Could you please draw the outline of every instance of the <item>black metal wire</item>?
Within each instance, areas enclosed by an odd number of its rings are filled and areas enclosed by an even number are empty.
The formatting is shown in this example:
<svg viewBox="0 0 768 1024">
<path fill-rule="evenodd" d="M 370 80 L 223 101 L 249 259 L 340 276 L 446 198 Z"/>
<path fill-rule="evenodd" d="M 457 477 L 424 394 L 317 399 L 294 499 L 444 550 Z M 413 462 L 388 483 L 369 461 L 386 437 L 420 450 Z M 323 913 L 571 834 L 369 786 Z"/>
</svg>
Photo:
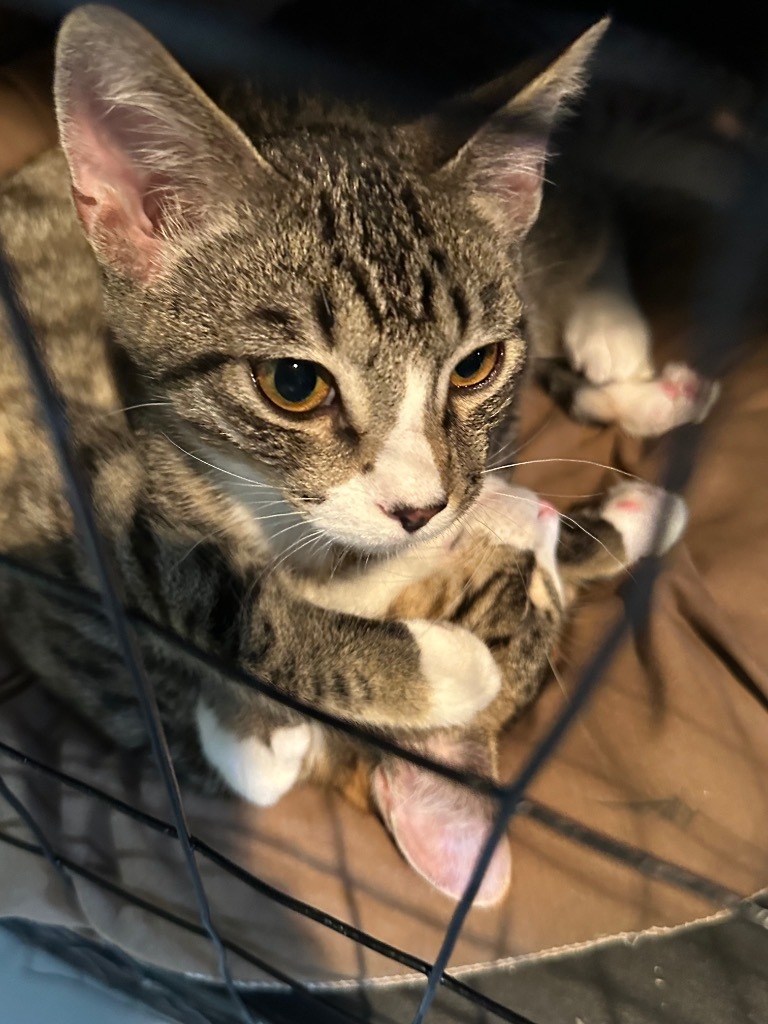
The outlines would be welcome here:
<svg viewBox="0 0 768 1024">
<path fill-rule="evenodd" d="M 598 852 L 635 869 L 647 877 L 679 888 L 703 899 L 722 909 L 730 909 L 759 925 L 765 922 L 766 912 L 759 904 L 688 869 L 597 831 L 527 796 L 519 802 L 516 813 L 532 820 L 594 852 Z M 0 752 L 45 773 L 66 785 L 106 802 L 123 813 L 167 832 L 174 832 L 174 827 L 139 810 L 85 782 L 44 764 L 36 759 L 0 741 Z M 466 786 L 472 786 L 498 799 L 504 795 L 505 787 L 484 777 L 420 756 L 389 741 L 386 748 L 399 756 L 412 757 L 421 767 Z M 64 593 L 77 596 L 89 607 L 99 605 L 98 595 L 92 591 L 0 554 L 0 566 L 41 583 L 62 589 Z M 237 683 L 245 681 L 239 671 L 187 643 L 173 632 L 157 629 L 164 640 L 201 659 L 223 677 Z M 151 625 L 150 621 L 127 611 L 129 619 L 139 626 Z M 366 734 L 366 739 L 378 743 L 381 737 Z M 350 723 L 337 720 L 354 732 Z M 315 709 L 307 705 L 307 714 L 313 714 Z"/>
<path fill-rule="evenodd" d="M 732 910 L 749 921 L 765 927 L 768 920 L 768 910 L 730 890 L 677 865 L 599 833 L 535 801 L 523 800 L 518 806 L 518 814 L 524 815 L 561 835 L 565 835 L 584 846 L 637 869 L 647 876 L 709 900 L 716 908 Z M 278 889 L 239 866 L 208 844 L 193 835 L 189 838 L 195 851 L 255 890 L 283 906 L 417 972 L 428 975 L 431 964 Z M 97 799 L 130 818 L 169 838 L 177 838 L 173 825 L 131 805 L 93 785 L 50 766 L 1 741 L 0 754 L 56 780 L 67 787 Z M 523 1018 L 447 973 L 440 979 L 444 987 L 505 1020 L 516 1022 Z"/>
<path fill-rule="evenodd" d="M 515 813 L 527 788 L 547 762 L 577 716 L 596 689 L 627 631 L 631 620 L 630 615 L 625 615 L 611 630 L 582 674 L 570 700 L 541 742 L 537 745 L 518 775 L 505 789 L 491 830 L 480 853 L 464 892 L 454 911 L 432 968 L 424 994 L 413 1020 L 413 1024 L 422 1024 L 435 998 L 441 976 L 446 969 L 466 919 L 494 852 Z M 640 609 L 647 603 L 655 566 L 645 566 L 636 574 L 635 597 Z"/>
<path fill-rule="evenodd" d="M 422 1024 L 436 995 L 440 975 L 446 968 L 474 899 L 496 848 L 529 785 L 544 766 L 569 728 L 600 682 L 629 630 L 643 623 L 647 615 L 652 590 L 659 566 L 658 559 L 649 559 L 635 570 L 634 578 L 625 589 L 626 599 L 625 614 L 603 639 L 597 652 L 583 671 L 570 701 L 502 797 L 499 811 L 464 892 L 453 914 L 437 956 L 421 1003 L 413 1019 L 413 1024 Z M 682 491 L 689 481 L 696 459 L 701 431 L 697 427 L 686 426 L 670 439 L 670 448 L 661 482 L 664 487 L 674 491 Z M 729 350 L 723 340 L 725 333 L 709 329 L 706 361 L 709 369 L 720 369 Z M 765 214 L 768 218 L 768 190 L 762 181 L 753 186 L 761 190 L 766 203 Z M 740 294 L 745 298 L 744 289 L 748 292 L 751 282 L 748 276 Z M 738 300 L 732 297 L 734 311 L 741 311 Z M 738 241 L 735 235 L 730 235 L 734 243 Z M 742 213 L 742 203 L 736 209 Z"/>
<path fill-rule="evenodd" d="M 71 440 L 67 418 L 60 398 L 39 354 L 35 337 L 15 290 L 11 270 L 5 253 L 0 247 L 0 300 L 4 304 L 9 323 L 49 430 L 80 536 L 99 584 L 105 609 L 130 676 L 147 726 L 151 745 L 169 801 L 202 923 L 218 955 L 221 975 L 245 1024 L 253 1024 L 251 1016 L 235 987 L 224 948 L 213 921 L 208 901 L 191 846 L 178 784 L 153 691 L 145 672 L 137 642 L 124 611 L 120 582 L 96 523 L 94 510 Z"/>
<path fill-rule="evenodd" d="M 71 881 L 58 857 L 49 842 L 43 830 L 30 811 L 13 792 L 4 779 L 0 774 L 0 795 L 23 822 L 34 836 L 44 854 L 67 887 L 71 887 Z"/>
<path fill-rule="evenodd" d="M 491 796 L 500 797 L 504 788 L 491 779 L 453 767 L 401 746 L 395 741 L 358 723 L 342 718 L 318 708 L 233 665 L 227 665 L 182 636 L 156 624 L 141 612 L 125 608 L 125 615 L 130 623 L 189 657 L 193 661 L 222 674 L 232 681 L 250 688 L 303 715 L 371 745 L 384 752 L 393 754 L 417 766 Z M 81 585 L 45 572 L 34 566 L 0 553 L 0 566 L 51 588 L 66 598 L 76 597 L 81 606 L 97 611 L 102 607 L 98 593 Z"/>
<path fill-rule="evenodd" d="M 139 896 L 92 872 L 66 857 L 54 851 L 52 855 L 60 866 L 117 895 L 136 906 L 191 933 L 206 936 L 203 928 Z M 528 1018 L 486 996 L 450 975 L 446 975 L 443 982 L 445 987 L 474 1005 L 491 1013 L 510 1024 L 537 1024 Z M 306 985 L 274 967 L 244 947 L 224 938 L 223 945 L 231 952 L 273 977 L 282 984 L 303 994 L 313 1001 L 322 1003 L 323 1008 L 335 1009 Z M 312 919 L 333 928 L 332 922 L 337 922 L 340 927 L 334 929 L 344 934 L 349 929 L 349 936 L 373 949 L 388 955 L 388 946 L 350 926 L 305 904 L 307 910 L 313 911 Z M 49 859 L 48 849 L 0 832 L 0 841 Z M 399 950 L 397 960 L 421 974 L 427 974 L 430 966 L 427 962 Z M 291 905 L 277 889 L 273 899 L 286 905 Z M 263 885 L 266 890 L 272 887 L 249 875 L 247 880 Z M 339 1010 L 345 1017 L 359 1023 L 359 1018 L 349 1016 L 348 1012 Z M 207 844 L 199 843 L 198 848 L 203 851 Z"/>
<path fill-rule="evenodd" d="M 576 820 L 539 802 L 526 797 L 518 806 L 517 814 L 528 818 L 594 852 L 599 853 L 631 868 L 648 879 L 669 885 L 701 898 L 718 908 L 730 911 L 761 928 L 768 929 L 768 910 L 751 898 L 746 898 L 725 886 L 679 865 L 591 828 Z"/>
<path fill-rule="evenodd" d="M 765 180 L 766 164 L 766 146 L 764 142 L 747 160 L 744 187 L 726 216 L 725 245 L 710 269 L 709 289 L 704 292 L 699 309 L 700 364 L 709 374 L 718 375 L 727 364 L 729 356 L 743 339 L 738 335 L 746 330 L 746 309 L 754 292 L 755 266 L 764 250 L 768 224 L 768 187 Z M 527 787 L 546 762 L 576 716 L 596 687 L 629 629 L 645 620 L 658 562 L 650 561 L 636 570 L 633 582 L 626 588 L 627 604 L 623 618 L 609 631 L 596 654 L 583 672 L 570 702 L 501 799 L 500 809 L 465 890 L 453 914 L 431 972 L 425 992 L 412 1024 L 422 1024 L 435 998 L 440 976 L 446 967 L 493 854 Z M 694 426 L 685 426 L 672 437 L 661 484 L 672 491 L 683 490 L 691 477 L 702 432 Z M 761 111 L 764 130 L 768 126 L 768 104 L 766 100 Z M 748 244 L 744 245 L 743 230 L 749 225 Z M 734 275 L 734 265 L 743 272 Z M 762 915 L 755 923 L 765 923 Z"/>
<path fill-rule="evenodd" d="M 376 734 L 309 706 L 240 671 L 223 666 L 190 643 L 161 629 L 138 613 L 126 611 L 107 552 L 96 526 L 94 514 L 69 440 L 65 415 L 53 392 L 15 294 L 6 262 L 0 259 L 0 291 L 51 431 L 79 525 L 103 591 L 103 605 L 96 593 L 41 574 L 46 583 L 80 591 L 96 604 L 106 608 L 146 717 L 151 743 L 163 778 L 176 825 L 160 820 L 3 744 L 0 751 L 110 804 L 115 809 L 180 842 L 193 884 L 202 927 L 167 912 L 56 854 L 27 810 L 0 776 L 0 793 L 33 831 L 39 845 L 1 834 L 0 840 L 51 860 L 60 872 L 66 869 L 187 930 L 209 938 L 218 954 L 221 974 L 242 1019 L 251 1019 L 230 974 L 225 949 L 240 956 L 317 1003 L 317 997 L 299 982 L 218 936 L 194 856 L 200 854 L 272 899 L 429 977 L 414 1024 L 422 1024 L 440 983 L 513 1024 L 533 1023 L 451 977 L 445 970 L 467 914 L 495 848 L 513 814 L 523 814 L 589 848 L 631 866 L 653 878 L 703 896 L 716 905 L 733 909 L 765 927 L 767 910 L 708 879 L 597 832 L 523 796 L 532 779 L 538 773 L 594 691 L 627 631 L 645 616 L 656 569 L 645 565 L 628 591 L 626 616 L 612 630 L 583 674 L 571 700 L 516 778 L 507 786 L 431 761 Z M 315 719 L 404 758 L 425 769 L 498 798 L 499 811 L 466 890 L 453 915 L 435 962 L 430 965 L 266 884 L 193 836 L 187 828 L 181 798 L 151 689 L 142 667 L 133 627 L 150 630 L 185 653 Z M 307 55 L 298 47 L 277 49 L 273 37 L 256 41 L 243 37 L 240 26 L 196 10 L 193 20 L 172 4 L 131 3 L 131 8 L 147 22 L 159 22 L 179 47 L 211 64 L 222 63 L 226 69 L 258 59 L 284 74 L 287 66 L 305 71 Z M 728 283 L 723 276 L 713 291 L 725 304 L 709 333 L 702 358 L 711 367 L 723 359 L 723 324 L 732 327 L 741 308 L 732 270 Z M 678 490 L 689 477 L 697 446 L 696 433 L 682 430 L 669 463 L 667 481 Z M 732 230 L 731 255 L 742 253 L 742 268 L 763 240 L 764 224 L 744 202 L 739 211 L 749 210 L 750 245 L 745 247 L 742 233 Z M 319 61 L 317 71 L 339 76 L 338 65 Z M 62 11 L 72 5 L 49 0 L 35 6 Z M 0 563 L 19 572 L 19 563 L 2 556 Z M 341 1019 L 354 1018 L 323 1003 Z M 768 193 L 761 184 L 762 213 Z"/>
<path fill-rule="evenodd" d="M 719 908 L 732 910 L 754 923 L 765 926 L 766 912 L 758 904 L 685 869 L 598 833 L 532 801 L 518 802 L 518 813 L 523 813 L 592 849 L 597 850 L 642 870 L 645 875 L 689 891 L 710 901 Z M 422 966 L 392 947 L 386 945 L 358 930 L 353 937 L 358 941 L 416 970 L 421 970 Z M 479 787 L 485 786 L 488 781 L 465 772 L 446 771 L 446 766 L 423 759 L 425 767 L 438 773 L 455 777 L 464 784 L 475 783 Z M 240 679 L 231 668 L 191 648 L 190 653 L 204 657 L 211 666 L 224 675 Z M 33 574 L 42 581 L 55 579 L 32 569 Z M 488 789 L 495 795 L 506 790 L 502 787 L 488 785 Z M 291 900 L 293 908 L 305 913 L 310 909 Z M 352 933 L 342 921 L 338 930 L 352 937 Z M 539 767 L 550 754 L 545 751 L 538 754 Z M 180 639 L 164 632 L 165 639 L 175 643 Z M 596 680 L 600 676 L 605 666 L 601 661 L 598 665 Z M 17 563 L 11 567 L 26 571 L 29 567 Z M 520 794 L 528 781 L 521 788 L 519 779 L 515 791 Z M 578 712 L 579 706 L 571 707 L 571 717 Z M 259 887 L 261 883 L 251 877 L 250 883 Z M 90 591 L 83 591 L 90 598 L 96 598 Z M 64 583 L 65 589 L 72 590 L 71 585 Z M 443 974 L 441 980 L 444 984 L 448 976 Z M 158 822 L 159 827 L 167 829 L 164 823 Z M 604 646 L 601 653 L 605 656 L 606 650 Z M 217 851 L 210 851 L 217 858 Z M 307 708 L 309 714 L 315 709 Z M 495 1013 L 501 1008 L 493 1007 Z M 568 725 L 561 723 L 563 729 Z"/>
<path fill-rule="evenodd" d="M 149 901 L 86 868 L 82 865 L 58 853 L 53 853 L 54 857 L 63 868 L 135 906 L 190 933 L 203 937 L 208 937 L 207 929 Z M 343 1009 L 330 1004 L 327 1000 L 307 986 L 239 944 L 226 940 L 221 941 L 227 950 L 271 976 L 281 984 L 291 989 L 304 1000 L 311 1010 L 331 1014 L 340 1021 L 352 1021 L 359 1024 L 359 1019 Z M 49 860 L 47 848 L 0 832 L 0 841 Z M 513 1024 L 534 1024 L 521 1019 Z M 251 1013 L 246 1006 L 246 1012 Z"/>
<path fill-rule="evenodd" d="M 125 619 L 150 629 L 192 656 L 210 663 L 215 667 L 285 703 L 304 713 L 350 733 L 407 758 L 422 767 L 487 792 L 501 799 L 501 807 L 490 837 L 474 871 L 466 891 L 455 912 L 438 955 L 430 970 L 428 964 L 399 951 L 327 915 L 317 912 L 315 919 L 349 935 L 373 948 L 378 945 L 378 950 L 386 955 L 398 954 L 392 957 L 420 972 L 429 971 L 428 984 L 413 1024 L 421 1024 L 435 996 L 438 984 L 443 984 L 474 1002 L 479 1004 L 504 1019 L 520 1024 L 532 1024 L 518 1014 L 488 999 L 445 973 L 445 968 L 462 926 L 496 845 L 513 814 L 534 806 L 530 801 L 522 802 L 522 795 L 534 776 L 548 759 L 557 744 L 597 684 L 626 630 L 633 621 L 634 615 L 627 615 L 616 627 L 587 670 L 571 701 L 548 735 L 534 752 L 528 763 L 515 781 L 509 787 L 499 787 L 480 777 L 456 770 L 415 754 L 374 733 L 369 733 L 355 725 L 322 713 L 283 694 L 263 682 L 220 665 L 217 661 L 184 640 L 161 629 L 137 613 L 128 613 Z M 186 837 L 190 854 L 194 857 L 195 850 L 209 856 L 222 866 L 234 871 L 241 879 L 257 887 L 266 885 L 234 865 L 216 851 L 194 839 L 183 822 L 182 829 L 156 819 L 153 824 L 180 840 L 183 846 Z M 40 845 L 32 851 L 48 857 L 54 865 L 72 867 L 71 863 L 53 853 L 40 832 L 35 831 Z M 196 930 L 211 937 L 208 927 L 199 928 L 167 914 L 160 909 L 137 898 L 133 901 L 154 913 L 161 913 L 188 930 Z M 65 587 L 98 602 L 98 594 L 38 572 L 38 576 L 49 584 L 53 583 Z M 743 907 L 745 903 L 736 894 L 721 890 L 716 897 L 724 906 Z M 8 301 L 10 283 L 6 265 L 0 259 L 0 295 Z M 253 955 L 219 938 L 214 944 L 224 954 L 225 947 L 255 963 Z M 651 572 L 644 588 L 637 588 L 641 595 L 634 598 L 645 608 L 650 591 Z M 34 576 L 35 570 L 2 556 L 0 562 L 10 568 L 20 569 Z M 234 995 L 246 1014 L 249 1013 L 236 990 L 230 974 L 229 979 Z M 532 816 L 544 823 L 553 821 L 551 812 Z M 66 436 L 66 425 L 62 410 L 58 409 L 61 419 L 59 436 Z M 11 841 L 20 846 L 32 850 L 31 845 L 23 846 L 22 841 L 0 836 L 3 841 Z M 754 919 L 763 924 L 766 914 L 761 908 L 757 908 L 759 913 Z M 256 965 L 277 977 L 273 968 L 260 962 Z M 281 974 L 279 980 L 290 985 L 295 980 Z M 268 894 L 284 903 L 284 894 L 277 895 L 277 890 Z M 107 886 L 113 885 L 94 876 L 90 879 Z M 14 806 L 19 813 L 26 812 L 17 800 Z M 7 786 L 3 790 L 0 779 L 0 793 L 7 798 Z M 135 815 L 136 811 L 123 804 L 120 810 L 129 810 Z M 704 883 L 714 887 L 713 894 L 719 890 L 705 878 Z M 315 909 L 303 904 L 302 912 Z M 125 613 L 118 604 L 117 617 Z M 89 877 L 84 868 L 79 870 L 84 877 Z M 23 813 L 24 820 L 29 823 L 29 815 Z M 79 497 L 85 505 L 85 497 L 82 492 Z M 673 864 L 673 871 L 684 871 Z M 125 894 L 119 887 L 114 887 L 115 891 Z M 110 798 L 110 802 L 117 807 L 117 802 Z M 651 858 L 657 864 L 661 863 L 657 858 Z M 581 838 L 587 833 L 582 828 Z M 643 851 L 636 851 L 641 858 Z M 299 903 L 288 897 L 289 902 Z M 700 887 L 697 892 L 702 895 Z"/>
<path fill-rule="evenodd" d="M 185 975 L 140 962 L 115 945 L 75 933 L 63 925 L 40 924 L 28 918 L 13 917 L 2 919 L 2 930 L 13 935 L 26 945 L 46 951 L 81 974 L 89 975 L 109 988 L 116 989 L 156 1014 L 164 1021 L 175 1021 L 179 1024 L 232 1024 L 229 999 L 225 992 L 221 997 L 217 985 L 191 983 Z M 277 1024 L 275 1020 L 259 1017 L 259 1024 Z"/>
<path fill-rule="evenodd" d="M 136 640 L 131 630 L 124 603 L 119 596 L 119 582 L 95 522 L 95 517 L 71 442 L 63 406 L 39 356 L 35 339 L 15 291 L 5 253 L 0 250 L 0 299 L 4 302 L 11 327 L 28 368 L 31 380 L 51 432 L 75 515 L 79 521 L 83 540 L 102 588 L 103 600 L 141 704 L 150 736 L 150 740 L 172 808 L 177 838 L 182 846 L 204 930 L 218 954 L 221 975 L 240 1014 L 245 1021 L 253 1024 L 251 1015 L 235 985 L 226 956 L 227 943 L 223 941 L 214 925 L 204 887 L 196 863 L 176 777 L 151 686 L 145 674 Z M 517 1024 L 534 1024 L 508 1009 L 499 1006 L 503 1018 Z M 350 731 L 360 734 L 361 730 L 351 727 Z"/>
</svg>

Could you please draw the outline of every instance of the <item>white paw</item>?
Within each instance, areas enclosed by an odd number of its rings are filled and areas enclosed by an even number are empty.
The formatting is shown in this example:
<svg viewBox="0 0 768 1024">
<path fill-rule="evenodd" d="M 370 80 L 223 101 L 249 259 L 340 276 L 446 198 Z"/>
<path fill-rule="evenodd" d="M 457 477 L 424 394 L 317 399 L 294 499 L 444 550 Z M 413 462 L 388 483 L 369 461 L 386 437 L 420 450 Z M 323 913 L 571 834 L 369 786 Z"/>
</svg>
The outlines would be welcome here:
<svg viewBox="0 0 768 1024">
<path fill-rule="evenodd" d="M 470 632 L 454 625 L 421 620 L 412 620 L 406 623 L 419 647 L 421 672 L 429 684 L 431 692 L 430 707 L 426 724 L 435 727 L 466 724 L 498 695 L 501 684 L 500 672 L 488 647 Z"/>
<path fill-rule="evenodd" d="M 223 727 L 215 713 L 201 701 L 197 709 L 197 721 L 200 740 L 204 754 L 232 789 L 247 800 L 260 806 L 270 806 L 277 802 L 296 782 L 302 770 L 304 760 L 311 746 L 312 730 L 308 723 L 274 728 L 268 744 L 254 736 L 241 738 Z"/>
<path fill-rule="evenodd" d="M 663 555 L 680 537 L 684 531 L 688 520 L 687 508 L 683 499 L 660 488 L 643 482 L 631 482 L 613 487 L 601 511 L 601 517 L 611 523 L 621 536 L 625 551 L 627 562 L 632 563 L 649 554 Z"/>
<path fill-rule="evenodd" d="M 663 396 L 659 401 L 664 403 L 663 410 L 660 406 L 661 419 L 665 411 L 668 424 L 667 429 L 686 423 L 700 423 L 705 419 L 719 396 L 720 385 L 702 377 L 684 363 L 669 363 L 663 370 L 658 380 L 654 382 Z"/>
<path fill-rule="evenodd" d="M 673 363 L 667 365 L 657 379 L 643 382 L 637 381 L 609 384 L 603 387 L 584 387 L 574 395 L 573 411 L 576 416 L 606 423 L 616 422 L 630 435 L 640 437 L 656 437 L 687 423 L 699 423 L 706 417 L 719 396 L 720 386 L 703 378 L 685 364 Z"/>
<path fill-rule="evenodd" d="M 499 478 L 489 478 L 484 485 L 475 507 L 474 518 L 475 527 L 487 533 L 490 539 L 496 543 L 507 545 L 521 551 L 549 552 L 553 554 L 557 544 L 560 520 L 554 508 L 529 489 L 512 485 Z"/>
<path fill-rule="evenodd" d="M 556 562 L 556 554 L 560 535 L 561 519 L 557 510 L 546 501 L 540 500 L 537 518 L 537 536 L 534 551 L 538 562 L 551 572 L 555 572 Z"/>
<path fill-rule="evenodd" d="M 614 291 L 602 290 L 588 292 L 580 297 L 575 308 L 564 325 L 563 342 L 573 367 L 581 372 L 591 383 L 600 385 L 615 381 L 644 380 L 652 376 L 650 329 L 631 298 Z"/>
</svg>

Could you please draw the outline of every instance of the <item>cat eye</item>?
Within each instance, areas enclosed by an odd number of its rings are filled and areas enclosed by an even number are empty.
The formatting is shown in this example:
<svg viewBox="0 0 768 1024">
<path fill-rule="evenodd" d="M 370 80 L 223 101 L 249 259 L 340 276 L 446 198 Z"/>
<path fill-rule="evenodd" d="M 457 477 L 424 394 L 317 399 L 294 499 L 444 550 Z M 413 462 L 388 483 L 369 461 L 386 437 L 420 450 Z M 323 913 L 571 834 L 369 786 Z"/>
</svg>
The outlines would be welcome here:
<svg viewBox="0 0 768 1024">
<path fill-rule="evenodd" d="M 312 361 L 287 358 L 262 361 L 254 366 L 253 375 L 257 385 L 264 396 L 279 409 L 295 413 L 306 413 L 324 406 L 331 405 L 336 396 L 332 378 L 323 367 Z"/>
<path fill-rule="evenodd" d="M 477 349 L 466 356 L 455 366 L 451 374 L 450 381 L 452 386 L 458 388 L 465 388 L 480 384 L 488 379 L 500 363 L 502 354 L 502 346 L 498 343 L 491 343 Z"/>
</svg>

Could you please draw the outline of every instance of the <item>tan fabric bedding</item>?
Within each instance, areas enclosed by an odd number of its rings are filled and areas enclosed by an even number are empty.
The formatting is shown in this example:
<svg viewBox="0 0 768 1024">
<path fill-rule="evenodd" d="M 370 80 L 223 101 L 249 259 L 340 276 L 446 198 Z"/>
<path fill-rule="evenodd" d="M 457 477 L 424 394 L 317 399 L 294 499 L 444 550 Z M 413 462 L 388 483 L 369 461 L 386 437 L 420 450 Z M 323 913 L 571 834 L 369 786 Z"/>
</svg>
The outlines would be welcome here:
<svg viewBox="0 0 768 1024">
<path fill-rule="evenodd" d="M 703 452 L 688 494 L 693 520 L 683 543 L 670 555 L 657 588 L 648 629 L 625 643 L 589 708 L 531 790 L 536 798 L 595 828 L 694 870 L 745 895 L 768 885 L 768 625 L 768 476 L 765 472 L 765 439 L 768 435 L 768 345 L 762 344 L 729 378 L 708 426 Z M 318 790 L 305 787 L 291 792 L 275 809 L 258 810 L 237 801 L 189 796 L 186 802 L 192 832 L 271 884 L 426 960 L 433 958 L 453 907 L 406 866 L 377 820 Z M 615 863 L 522 818 L 512 828 L 514 872 L 510 898 L 498 909 L 473 911 L 452 961 L 457 967 L 531 954 L 608 935 L 679 924 L 713 913 L 712 905 Z M 54 849 L 85 869 L 190 922 L 197 921 L 190 889 L 174 841 L 0 755 L 1 774 L 33 812 Z M 70 891 L 42 859 L 0 842 L 0 912 L 92 930 L 140 958 L 178 970 L 215 974 L 215 960 L 206 941 L 79 876 Z M 403 971 L 396 964 L 272 902 L 199 858 L 219 929 L 230 942 L 306 979 L 329 982 L 386 977 Z M 0 740 L 163 818 L 169 813 L 153 768 L 110 751 L 33 684 L 21 689 L 1 658 Z M 593 460 L 652 477 L 663 443 L 646 449 L 611 430 L 576 426 L 532 386 L 524 404 L 521 461 L 560 458 Z M 531 713 L 509 733 L 503 760 L 511 775 L 547 728 L 608 624 L 623 610 L 613 589 L 591 591 L 579 609 L 558 684 L 553 681 Z M 7 172 L 51 140 L 52 122 L 43 102 L 41 77 L 0 76 L 0 171 Z M 561 506 L 604 487 L 611 473 L 582 463 L 541 462 L 520 467 L 519 481 L 548 494 Z M 30 841 L 29 831 L 0 800 L 0 833 Z M 256 966 L 234 954 L 235 975 L 244 979 L 265 978 Z"/>
</svg>

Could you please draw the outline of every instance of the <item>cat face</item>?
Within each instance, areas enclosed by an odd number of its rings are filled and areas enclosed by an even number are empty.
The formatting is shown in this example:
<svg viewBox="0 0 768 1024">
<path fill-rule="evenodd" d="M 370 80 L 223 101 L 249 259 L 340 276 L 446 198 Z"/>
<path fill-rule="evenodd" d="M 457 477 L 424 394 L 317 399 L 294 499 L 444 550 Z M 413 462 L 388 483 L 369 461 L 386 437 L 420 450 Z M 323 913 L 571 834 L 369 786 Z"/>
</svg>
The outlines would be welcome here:
<svg viewBox="0 0 768 1024">
<path fill-rule="evenodd" d="M 478 492 L 487 453 L 489 431 L 507 412 L 524 364 L 525 349 L 519 332 L 520 302 L 509 280 L 497 271 L 504 255 L 461 195 L 437 195 L 394 159 L 380 165 L 378 180 L 364 185 L 346 165 L 347 187 L 329 187 L 331 156 L 317 149 L 311 179 L 277 197 L 269 211 L 248 211 L 252 224 L 180 264 L 154 294 L 154 315 L 172 327 L 174 352 L 185 356 L 157 380 L 194 447 L 224 471 L 223 484 L 243 498 L 242 477 L 265 482 L 327 537 L 362 551 L 388 551 L 433 536 L 466 510 Z M 134 310 L 137 326 L 146 309 L 147 297 L 135 290 L 121 293 L 118 311 Z M 455 216 L 446 225 L 444 211 L 452 199 Z M 183 301 L 183 316 L 173 313 Z"/>
<path fill-rule="evenodd" d="M 157 43 L 128 18 L 106 8 L 88 8 L 69 18 L 58 40 L 56 85 L 58 117 L 78 214 L 105 273 L 106 313 L 150 400 L 163 402 L 169 436 L 222 471 L 218 480 L 248 509 L 243 483 L 251 481 L 276 500 L 274 518 L 295 513 L 322 538 L 366 552 L 388 552 L 436 535 L 468 508 L 479 491 L 491 430 L 507 414 L 524 364 L 516 267 L 521 243 L 538 210 L 547 133 L 563 97 L 577 87 L 579 69 L 594 42 L 554 65 L 476 130 L 435 158 L 428 126 L 385 127 L 348 110 L 318 122 L 297 115 L 250 141 L 185 75 Z"/>
</svg>

